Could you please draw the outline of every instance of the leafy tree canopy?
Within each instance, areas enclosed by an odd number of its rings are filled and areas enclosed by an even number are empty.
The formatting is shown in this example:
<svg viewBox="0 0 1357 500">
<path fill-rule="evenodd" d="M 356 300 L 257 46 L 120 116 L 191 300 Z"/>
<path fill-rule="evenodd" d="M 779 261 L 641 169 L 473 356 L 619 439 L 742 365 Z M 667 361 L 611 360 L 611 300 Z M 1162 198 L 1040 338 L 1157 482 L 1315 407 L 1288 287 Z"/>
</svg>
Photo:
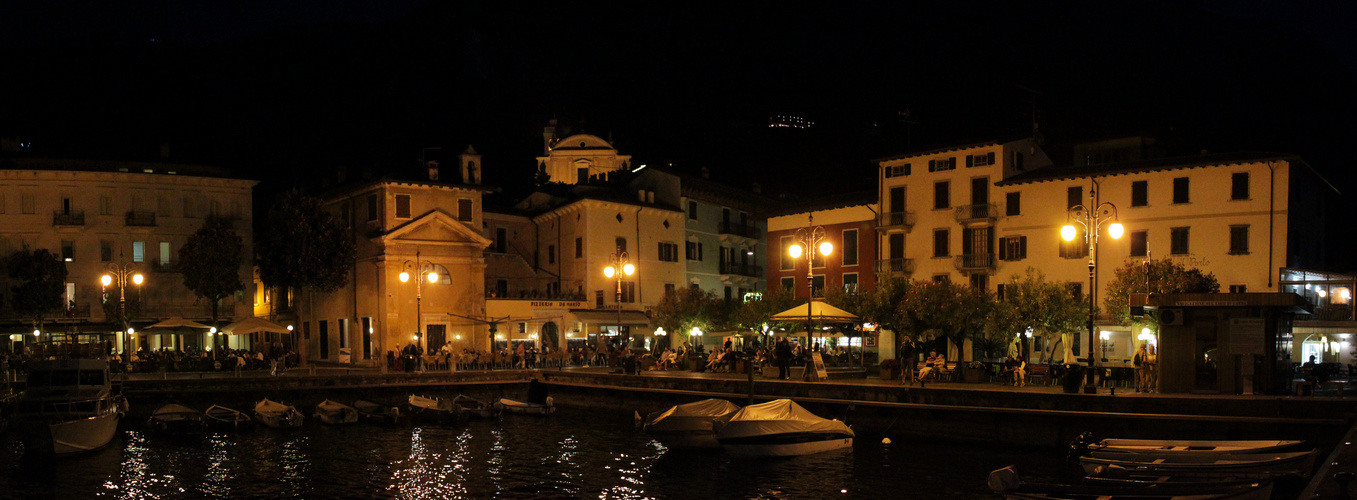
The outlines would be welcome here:
<svg viewBox="0 0 1357 500">
<path fill-rule="evenodd" d="M 355 250 L 347 229 L 315 199 L 296 190 L 282 194 L 269 211 L 264 230 L 259 243 L 258 260 L 261 281 L 272 286 L 310 288 L 325 292 L 333 292 L 347 284 L 349 264 L 354 258 Z"/>
<path fill-rule="evenodd" d="M 243 239 L 236 233 L 229 220 L 215 217 L 207 219 L 199 230 L 190 236 L 179 252 L 179 269 L 183 276 L 183 284 L 197 295 L 211 302 L 213 320 L 217 320 L 219 303 L 224 298 L 245 288 L 239 275 L 243 257 Z"/>
<path fill-rule="evenodd" d="M 989 330 L 993 338 L 984 346 L 989 356 L 994 358 L 997 351 L 1006 347 L 1016 335 L 1022 334 L 1030 329 L 1036 335 L 1059 340 L 1062 334 L 1079 333 L 1086 325 L 1088 314 L 1087 303 L 1071 293 L 1065 284 L 1047 281 L 1043 273 L 1033 268 L 1028 268 L 1023 275 L 1013 275 L 1004 288 L 1004 299 L 998 301 L 989 319 Z M 1058 342 L 1050 343 L 1053 350 Z M 994 342 L 1000 338 L 1004 339 L 1002 343 Z"/>
<path fill-rule="evenodd" d="M 665 295 L 653 312 L 655 322 L 673 335 L 688 335 L 695 326 L 706 333 L 724 322 L 724 301 L 711 292 L 690 288 L 681 288 Z"/>
<path fill-rule="evenodd" d="M 953 283 L 949 279 L 939 282 L 915 280 L 907 289 L 900 304 L 907 319 L 907 326 L 902 329 L 917 339 L 947 338 L 959 347 L 967 339 L 983 336 L 984 327 L 994 303 L 993 297 L 982 290 Z"/>
<path fill-rule="evenodd" d="M 53 316 L 64 309 L 63 298 L 67 273 L 65 265 L 58 256 L 46 249 L 30 250 L 26 248 L 15 252 L 5 260 L 9 278 L 18 283 L 11 287 L 10 303 L 15 312 L 24 317 L 32 318 L 40 326 L 44 319 Z"/>
<path fill-rule="evenodd" d="M 1134 293 L 1154 293 L 1158 294 L 1179 293 L 1219 293 L 1220 285 L 1212 273 L 1205 273 L 1193 266 L 1196 262 L 1188 261 L 1186 266 L 1177 259 L 1163 258 L 1143 261 L 1130 261 L 1115 270 L 1113 279 L 1108 284 L 1104 304 L 1114 322 L 1125 324 L 1129 322 L 1129 294 Z"/>
</svg>

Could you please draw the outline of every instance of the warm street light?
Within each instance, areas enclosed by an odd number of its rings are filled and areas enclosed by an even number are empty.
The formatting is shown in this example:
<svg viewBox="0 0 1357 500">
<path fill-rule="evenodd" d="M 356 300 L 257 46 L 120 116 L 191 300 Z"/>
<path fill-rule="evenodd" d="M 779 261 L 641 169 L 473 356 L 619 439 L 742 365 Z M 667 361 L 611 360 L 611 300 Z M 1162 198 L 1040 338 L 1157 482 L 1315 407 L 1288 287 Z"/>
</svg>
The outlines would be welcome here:
<svg viewBox="0 0 1357 500">
<path fill-rule="evenodd" d="M 617 327 L 618 336 L 620 337 L 622 330 L 621 320 L 622 300 L 622 279 L 623 275 L 630 276 L 635 274 L 636 270 L 635 266 L 629 262 L 629 258 L 627 252 L 623 251 L 618 252 L 610 255 L 609 260 L 610 264 L 604 268 L 604 273 L 605 277 L 612 278 L 616 277 L 616 287 Z"/>
<path fill-rule="evenodd" d="M 1085 205 L 1079 205 L 1069 208 L 1067 212 L 1067 219 L 1084 227 L 1089 259 L 1088 265 L 1089 275 L 1089 310 L 1087 326 L 1089 336 L 1088 351 L 1088 362 L 1090 369 L 1086 379 L 1084 393 L 1096 393 L 1094 344 L 1096 340 L 1095 326 L 1096 260 L 1099 228 L 1107 224 L 1108 235 L 1114 239 L 1119 239 L 1124 233 L 1124 228 L 1118 221 L 1116 206 L 1110 202 L 1099 203 L 1098 198 L 1099 183 L 1094 179 L 1090 179 L 1093 185 L 1089 191 L 1089 202 Z M 1066 224 L 1061 229 L 1061 235 L 1067 241 L 1073 241 L 1077 235 L 1076 228 L 1071 224 Z"/>
<path fill-rule="evenodd" d="M 832 242 L 825 241 L 825 229 L 821 226 L 815 226 L 813 222 L 813 212 L 808 217 L 808 226 L 804 228 L 798 228 L 795 233 L 795 240 L 799 242 L 792 244 L 788 249 L 789 255 L 793 258 L 799 258 L 805 249 L 818 248 L 820 253 L 824 256 L 829 256 L 833 250 Z M 811 309 L 813 300 L 813 255 L 806 251 L 807 273 L 807 341 L 811 343 L 813 334 L 812 330 L 813 316 Z"/>
<path fill-rule="evenodd" d="M 101 286 L 101 300 L 106 303 L 109 299 L 108 294 L 108 287 L 116 286 L 119 294 L 118 303 L 118 318 L 124 329 L 129 333 L 128 343 L 134 331 L 128 323 L 126 304 L 126 288 L 130 286 L 140 287 L 144 281 L 144 276 L 138 272 L 132 264 L 124 262 L 120 254 L 120 262 L 109 262 L 106 267 L 107 273 L 100 278 Z M 129 344 L 124 350 L 131 349 Z"/>
<path fill-rule="evenodd" d="M 415 270 L 420 274 L 426 276 L 429 283 L 434 284 L 438 282 L 439 276 L 432 262 L 425 260 L 421 260 L 420 252 L 417 248 L 415 261 L 405 260 L 402 265 L 402 272 L 398 275 L 401 282 L 408 282 L 411 277 L 410 270 Z M 421 284 L 423 280 L 415 280 L 416 285 L 417 317 L 417 330 L 413 337 L 414 341 L 419 342 L 421 337 L 425 337 L 422 331 L 422 291 Z M 427 347 L 421 344 L 421 349 L 427 351 Z"/>
</svg>

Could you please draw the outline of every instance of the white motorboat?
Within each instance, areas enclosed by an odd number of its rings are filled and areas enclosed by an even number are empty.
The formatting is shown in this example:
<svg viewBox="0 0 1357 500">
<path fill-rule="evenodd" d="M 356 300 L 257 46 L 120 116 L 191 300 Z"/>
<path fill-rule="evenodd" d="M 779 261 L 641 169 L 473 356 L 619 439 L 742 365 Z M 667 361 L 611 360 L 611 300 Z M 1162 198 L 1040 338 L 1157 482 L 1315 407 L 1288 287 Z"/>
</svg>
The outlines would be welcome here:
<svg viewBox="0 0 1357 500">
<path fill-rule="evenodd" d="M 361 421 L 384 425 L 402 425 L 408 422 L 407 416 L 401 412 L 400 408 L 396 406 L 389 406 L 374 402 L 365 400 L 356 400 L 352 405 L 357 412 Z"/>
<path fill-rule="evenodd" d="M 1136 453 L 1159 453 L 1163 454 L 1178 453 L 1196 454 L 1200 453 L 1231 454 L 1245 454 L 1270 453 L 1301 446 L 1305 441 L 1295 440 L 1156 440 L 1134 439 L 1105 439 L 1088 445 L 1089 451 Z"/>
<path fill-rule="evenodd" d="M 454 423 L 459 415 L 459 408 L 450 400 L 440 398 L 411 395 L 408 400 L 411 416 L 415 419 L 426 422 L 439 424 Z"/>
<path fill-rule="evenodd" d="M 247 430 L 253 428 L 254 422 L 252 418 L 246 413 L 231 408 L 215 405 L 205 410 L 205 419 L 208 427 L 215 430 L 228 431 Z"/>
<path fill-rule="evenodd" d="M 341 425 L 357 423 L 359 418 L 358 413 L 354 407 L 326 399 L 317 405 L 314 414 L 322 423 L 332 425 Z"/>
<path fill-rule="evenodd" d="M 741 409 L 739 405 L 720 399 L 708 399 L 674 406 L 666 410 L 650 413 L 646 418 L 643 426 L 644 430 L 668 448 L 681 449 L 709 449 L 720 448 L 713 426 L 714 421 Z"/>
<path fill-rule="evenodd" d="M 747 406 L 715 421 L 716 439 L 727 452 L 736 457 L 774 457 L 797 456 L 844 449 L 851 449 L 854 433 L 847 425 L 840 421 L 821 418 L 788 399 L 780 399 L 761 404 Z"/>
<path fill-rule="evenodd" d="M 35 360 L 29 365 L 27 383 L 19 402 L 16 418 L 16 430 L 28 453 L 48 455 L 65 455 L 96 450 L 105 446 L 113 439 L 120 416 L 126 409 L 126 401 L 119 395 L 114 395 L 106 361 L 99 359 L 56 359 L 52 360 Z"/>
<path fill-rule="evenodd" d="M 255 410 L 256 419 L 263 425 L 274 428 L 294 428 L 301 427 L 304 422 L 304 415 L 292 406 L 270 400 L 266 398 L 257 403 Z"/>
<path fill-rule="evenodd" d="M 1318 449 L 1304 452 L 1250 454 L 1216 454 L 1092 452 L 1078 459 L 1086 475 L 1105 475 L 1105 470 L 1115 466 L 1125 469 L 1130 473 L 1182 477 L 1276 478 L 1291 475 L 1307 478 L 1313 473 L 1318 454 Z"/>
<path fill-rule="evenodd" d="M 193 436 L 202 434 L 205 429 L 204 413 L 177 403 L 168 403 L 157 408 L 148 420 L 148 427 L 150 432 L 165 435 Z"/>
<path fill-rule="evenodd" d="M 499 411 L 510 413 L 529 415 L 550 415 L 554 413 L 555 409 L 553 398 L 547 397 L 545 403 L 536 403 L 526 402 L 505 398 L 501 398 L 492 405 Z"/>
</svg>

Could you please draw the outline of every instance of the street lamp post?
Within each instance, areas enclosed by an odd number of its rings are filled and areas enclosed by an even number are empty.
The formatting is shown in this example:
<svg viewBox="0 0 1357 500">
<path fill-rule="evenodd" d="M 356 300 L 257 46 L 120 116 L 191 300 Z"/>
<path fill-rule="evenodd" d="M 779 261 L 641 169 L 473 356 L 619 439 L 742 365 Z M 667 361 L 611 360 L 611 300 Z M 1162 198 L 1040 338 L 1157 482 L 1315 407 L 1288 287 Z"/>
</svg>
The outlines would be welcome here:
<svg viewBox="0 0 1357 500">
<path fill-rule="evenodd" d="M 405 260 L 402 265 L 402 271 L 399 276 L 401 282 L 407 282 L 411 279 L 410 270 L 415 270 L 432 284 L 437 283 L 439 277 L 437 272 L 433 270 L 433 264 L 426 260 L 421 260 L 419 251 L 417 249 L 415 261 Z M 420 344 L 422 349 L 427 349 L 427 337 L 422 331 L 422 279 L 416 279 L 417 321 L 417 327 L 415 338 Z M 425 269 L 430 269 L 426 273 Z"/>
<path fill-rule="evenodd" d="M 126 308 L 126 289 L 130 284 L 140 287 L 144 281 L 144 276 L 136 270 L 132 264 L 122 261 L 120 256 L 120 262 L 111 262 L 106 265 L 106 273 L 101 278 L 101 298 L 106 303 L 108 299 L 108 287 L 116 286 L 119 294 L 118 303 L 119 320 L 123 331 L 129 333 L 128 342 L 131 342 L 131 335 L 133 331 L 128 323 Z M 130 344 L 124 346 L 124 351 L 130 350 Z"/>
<path fill-rule="evenodd" d="M 833 244 L 825 240 L 825 231 L 823 227 L 813 225 L 813 213 L 808 215 L 808 226 L 804 228 L 798 228 L 795 233 L 795 239 L 798 243 L 791 245 L 788 249 L 789 255 L 793 258 L 799 258 L 803 253 L 803 248 L 806 256 L 807 268 L 807 342 L 812 342 L 812 333 L 813 316 L 812 312 L 813 292 L 813 251 L 816 247 L 823 256 L 829 256 L 833 250 Z"/>
<path fill-rule="evenodd" d="M 1096 263 L 1098 233 L 1103 224 L 1107 224 L 1108 235 L 1114 239 L 1119 239 L 1124 232 L 1124 228 L 1118 221 L 1116 206 L 1110 202 L 1099 203 L 1098 192 L 1100 185 L 1096 180 L 1092 180 L 1088 205 L 1079 205 L 1069 208 L 1067 212 L 1067 220 L 1083 225 L 1085 232 L 1085 239 L 1088 246 L 1089 296 L 1089 312 L 1087 322 L 1089 341 L 1088 346 L 1089 372 L 1086 377 L 1084 393 L 1096 393 L 1095 374 L 1095 342 L 1097 341 L 1095 329 Z M 1077 230 L 1073 225 L 1068 223 L 1061 228 L 1061 235 L 1065 241 L 1073 241 L 1077 235 Z"/>
<path fill-rule="evenodd" d="M 609 278 L 616 277 L 616 297 L 618 337 L 620 337 L 622 329 L 621 320 L 622 298 L 622 278 L 624 274 L 630 276 L 634 274 L 636 270 L 634 265 L 629 262 L 628 252 L 620 251 L 610 255 L 610 264 L 604 270 L 604 275 Z"/>
</svg>

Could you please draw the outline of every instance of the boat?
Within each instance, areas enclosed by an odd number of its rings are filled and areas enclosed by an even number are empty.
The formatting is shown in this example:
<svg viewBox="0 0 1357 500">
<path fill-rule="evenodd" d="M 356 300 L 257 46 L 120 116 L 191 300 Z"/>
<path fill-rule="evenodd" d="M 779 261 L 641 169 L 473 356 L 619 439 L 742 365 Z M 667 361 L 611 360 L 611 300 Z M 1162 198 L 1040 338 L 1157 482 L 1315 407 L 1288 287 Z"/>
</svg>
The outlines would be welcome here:
<svg viewBox="0 0 1357 500">
<path fill-rule="evenodd" d="M 356 409 L 348 405 L 346 405 L 326 399 L 317 405 L 314 414 L 315 417 L 325 424 L 334 425 L 340 425 L 357 423 L 359 418 Z"/>
<path fill-rule="evenodd" d="M 120 396 L 113 393 L 107 362 L 102 359 L 36 359 L 29 364 L 26 388 L 20 397 L 16 417 L 16 431 L 20 440 L 24 443 L 26 453 L 60 456 L 96 450 L 108 445 L 115 433 L 120 417 L 126 410 L 126 401 Z"/>
<path fill-rule="evenodd" d="M 1013 465 L 990 473 L 988 485 L 992 490 L 1003 495 L 1007 500 L 1104 499 L 1124 498 L 1142 500 L 1269 500 L 1272 494 L 1273 483 L 1269 481 L 1238 482 L 1230 483 L 1196 482 L 1125 484 L 1116 485 L 1100 484 L 1084 484 L 1076 485 L 1041 483 L 1027 483 L 1020 480 Z"/>
<path fill-rule="evenodd" d="M 643 429 L 667 448 L 680 449 L 712 449 L 721 448 L 712 427 L 715 420 L 741 409 L 739 405 L 720 399 L 708 399 L 674 406 L 666 410 L 650 413 L 644 421 Z"/>
<path fill-rule="evenodd" d="M 1107 469 L 1114 466 L 1123 468 L 1132 474 L 1207 478 L 1275 478 L 1292 475 L 1307 478 L 1312 474 L 1318 455 L 1318 449 L 1304 452 L 1249 454 L 1218 454 L 1093 452 L 1079 458 L 1080 466 L 1087 475 L 1103 476 L 1107 474 Z"/>
<path fill-rule="evenodd" d="M 255 405 L 255 416 L 259 423 L 272 428 L 294 428 L 301 427 L 304 422 L 304 415 L 293 406 L 273 401 L 266 398 Z"/>
<path fill-rule="evenodd" d="M 195 436 L 201 435 L 205 429 L 205 422 L 204 413 L 177 403 L 167 403 L 157 408 L 148 419 L 148 427 L 151 433 L 164 435 Z"/>
<path fill-rule="evenodd" d="M 459 394 L 452 400 L 453 404 L 457 406 L 462 414 L 469 417 L 480 418 L 493 418 L 498 412 L 492 405 L 468 396 Z"/>
<path fill-rule="evenodd" d="M 254 427 L 254 420 L 246 413 L 230 408 L 218 405 L 214 405 L 205 410 L 205 420 L 208 428 L 220 431 L 228 431 L 247 430 Z"/>
<path fill-rule="evenodd" d="M 1305 442 L 1300 440 L 1158 440 L 1136 439 L 1104 439 L 1093 443 L 1088 443 L 1088 451 L 1095 451 L 1133 453 L 1187 453 L 1244 454 L 1271 453 L 1298 447 Z"/>
<path fill-rule="evenodd" d="M 545 403 L 533 403 L 520 401 L 507 398 L 502 398 L 498 400 L 493 404 L 493 408 L 499 411 L 516 414 L 531 415 L 552 415 L 555 411 L 554 401 L 553 398 L 547 397 Z"/>
<path fill-rule="evenodd" d="M 398 425 L 406 423 L 408 419 L 406 414 L 402 413 L 399 407 L 384 405 L 375 402 L 364 400 L 356 400 L 352 405 L 358 414 L 360 421 L 383 425 Z"/>
<path fill-rule="evenodd" d="M 798 456 L 843 449 L 851 449 L 855 432 L 841 421 L 820 418 L 789 399 L 780 399 L 765 403 L 748 406 L 715 420 L 713 424 L 717 440 L 728 453 L 735 457 L 775 457 Z"/>
<path fill-rule="evenodd" d="M 458 416 L 458 407 L 449 400 L 438 398 L 411 395 L 408 400 L 411 410 L 411 418 L 426 422 L 443 424 L 454 422 Z"/>
</svg>

